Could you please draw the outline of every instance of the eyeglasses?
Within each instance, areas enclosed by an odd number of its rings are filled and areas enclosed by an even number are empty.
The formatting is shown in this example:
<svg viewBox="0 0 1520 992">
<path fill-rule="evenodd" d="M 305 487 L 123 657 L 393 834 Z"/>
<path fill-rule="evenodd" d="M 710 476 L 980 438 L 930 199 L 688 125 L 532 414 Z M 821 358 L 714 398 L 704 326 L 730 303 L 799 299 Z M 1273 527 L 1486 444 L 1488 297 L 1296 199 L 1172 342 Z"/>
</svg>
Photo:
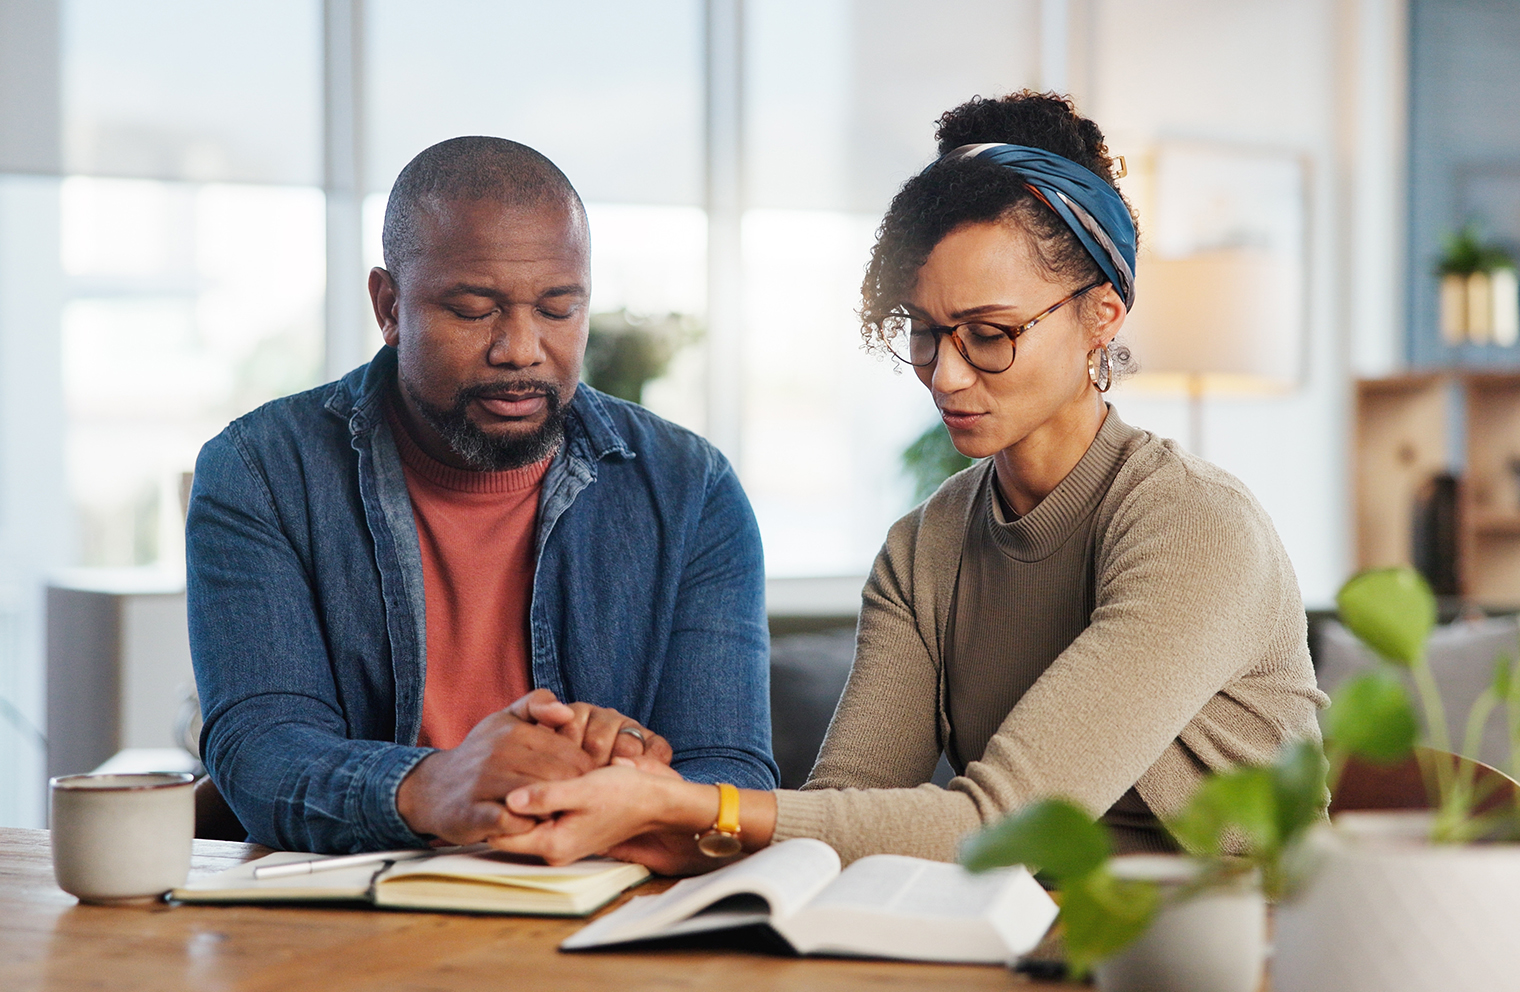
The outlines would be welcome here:
<svg viewBox="0 0 1520 992">
<path fill-rule="evenodd" d="M 885 342 L 895 357 L 915 367 L 929 366 L 936 361 L 941 337 L 948 334 L 963 358 L 974 368 L 987 373 L 1000 373 L 1010 368 L 1015 360 L 1016 339 L 1044 319 L 1087 292 L 1105 284 L 1101 281 L 1084 287 L 1046 309 L 1021 325 L 1010 326 L 982 321 L 974 321 L 945 326 L 934 325 L 901 311 L 893 311 L 882 321 L 882 332 Z"/>
</svg>

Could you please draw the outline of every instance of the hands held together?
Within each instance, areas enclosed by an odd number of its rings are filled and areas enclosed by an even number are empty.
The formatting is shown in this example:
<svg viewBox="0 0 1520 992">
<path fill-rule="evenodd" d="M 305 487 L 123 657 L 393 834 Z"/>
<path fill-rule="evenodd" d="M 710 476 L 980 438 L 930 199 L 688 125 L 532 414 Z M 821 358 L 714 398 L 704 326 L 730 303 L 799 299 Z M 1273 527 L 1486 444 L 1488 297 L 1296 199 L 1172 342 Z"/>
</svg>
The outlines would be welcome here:
<svg viewBox="0 0 1520 992">
<path fill-rule="evenodd" d="M 644 864 L 658 872 L 682 875 L 720 865 L 697 852 L 694 837 L 712 825 L 717 811 L 717 788 L 684 781 L 669 765 L 673 751 L 665 739 L 614 710 L 582 703 L 562 704 L 549 690 L 537 689 L 478 723 L 458 747 L 433 753 L 416 765 L 397 791 L 397 811 L 413 830 L 455 844 L 486 842 L 502 850 L 539 856 L 556 865 L 599 853 Z M 770 792 L 743 791 L 744 843 L 749 851 L 768 841 L 774 824 L 774 797 Z"/>
</svg>

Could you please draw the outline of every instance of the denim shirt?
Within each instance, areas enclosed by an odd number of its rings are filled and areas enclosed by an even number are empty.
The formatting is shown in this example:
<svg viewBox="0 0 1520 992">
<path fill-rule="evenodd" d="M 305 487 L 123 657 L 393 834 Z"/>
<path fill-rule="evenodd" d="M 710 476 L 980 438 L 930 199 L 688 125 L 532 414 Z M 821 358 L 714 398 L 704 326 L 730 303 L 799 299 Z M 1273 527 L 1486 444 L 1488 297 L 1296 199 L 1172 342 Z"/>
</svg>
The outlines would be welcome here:
<svg viewBox="0 0 1520 992">
<path fill-rule="evenodd" d="M 400 781 L 431 749 L 416 747 L 425 681 L 426 627 L 421 556 L 410 498 L 383 404 L 396 378 L 396 353 L 387 346 L 369 363 L 336 382 L 267 404 L 233 423 L 203 447 L 197 462 L 187 528 L 187 576 L 191 649 L 204 718 L 200 748 L 210 774 L 254 841 L 283 849 L 341 852 L 423 845 L 395 809 Z M 760 537 L 750 506 L 728 461 L 704 440 L 642 409 L 581 384 L 567 410 L 565 437 L 542 482 L 530 616 L 532 679 L 562 699 L 615 708 L 666 737 L 674 749 L 673 766 L 688 779 L 770 790 L 778 781 L 770 750 L 768 647 Z"/>
</svg>

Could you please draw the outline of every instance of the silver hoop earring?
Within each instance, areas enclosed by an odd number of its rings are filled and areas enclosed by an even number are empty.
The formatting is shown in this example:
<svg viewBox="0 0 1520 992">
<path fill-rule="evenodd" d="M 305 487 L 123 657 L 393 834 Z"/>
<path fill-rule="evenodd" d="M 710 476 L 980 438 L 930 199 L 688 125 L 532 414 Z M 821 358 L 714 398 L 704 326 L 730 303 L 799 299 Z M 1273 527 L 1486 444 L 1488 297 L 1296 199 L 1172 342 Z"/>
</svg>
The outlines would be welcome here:
<svg viewBox="0 0 1520 992">
<path fill-rule="evenodd" d="M 1106 393 L 1112 386 L 1112 367 L 1110 354 L 1108 348 L 1104 345 L 1088 353 L 1088 373 L 1091 384 L 1101 393 Z"/>
</svg>

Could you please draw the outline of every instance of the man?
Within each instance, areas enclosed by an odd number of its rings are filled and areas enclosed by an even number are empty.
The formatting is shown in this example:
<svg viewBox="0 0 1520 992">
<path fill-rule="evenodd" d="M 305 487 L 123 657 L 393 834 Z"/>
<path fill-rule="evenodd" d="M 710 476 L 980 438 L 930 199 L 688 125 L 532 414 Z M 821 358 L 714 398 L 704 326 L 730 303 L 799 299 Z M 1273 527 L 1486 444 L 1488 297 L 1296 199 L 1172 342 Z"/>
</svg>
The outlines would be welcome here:
<svg viewBox="0 0 1520 992">
<path fill-rule="evenodd" d="M 286 849 L 340 852 L 488 839 L 532 825 L 505 811 L 505 793 L 528 781 L 576 776 L 622 753 L 664 758 L 686 778 L 763 788 L 777 784 L 769 749 L 768 655 L 759 536 L 751 510 L 727 461 L 699 437 L 578 382 L 588 329 L 589 235 L 582 202 L 563 174 L 539 152 L 503 139 L 470 137 L 435 144 L 405 167 L 391 192 L 384 225 L 385 268 L 370 272 L 370 294 L 386 345 L 370 363 L 334 383 L 264 405 L 205 445 L 198 460 L 187 531 L 191 645 L 204 716 L 201 753 L 213 780 L 253 840 Z"/>
</svg>

